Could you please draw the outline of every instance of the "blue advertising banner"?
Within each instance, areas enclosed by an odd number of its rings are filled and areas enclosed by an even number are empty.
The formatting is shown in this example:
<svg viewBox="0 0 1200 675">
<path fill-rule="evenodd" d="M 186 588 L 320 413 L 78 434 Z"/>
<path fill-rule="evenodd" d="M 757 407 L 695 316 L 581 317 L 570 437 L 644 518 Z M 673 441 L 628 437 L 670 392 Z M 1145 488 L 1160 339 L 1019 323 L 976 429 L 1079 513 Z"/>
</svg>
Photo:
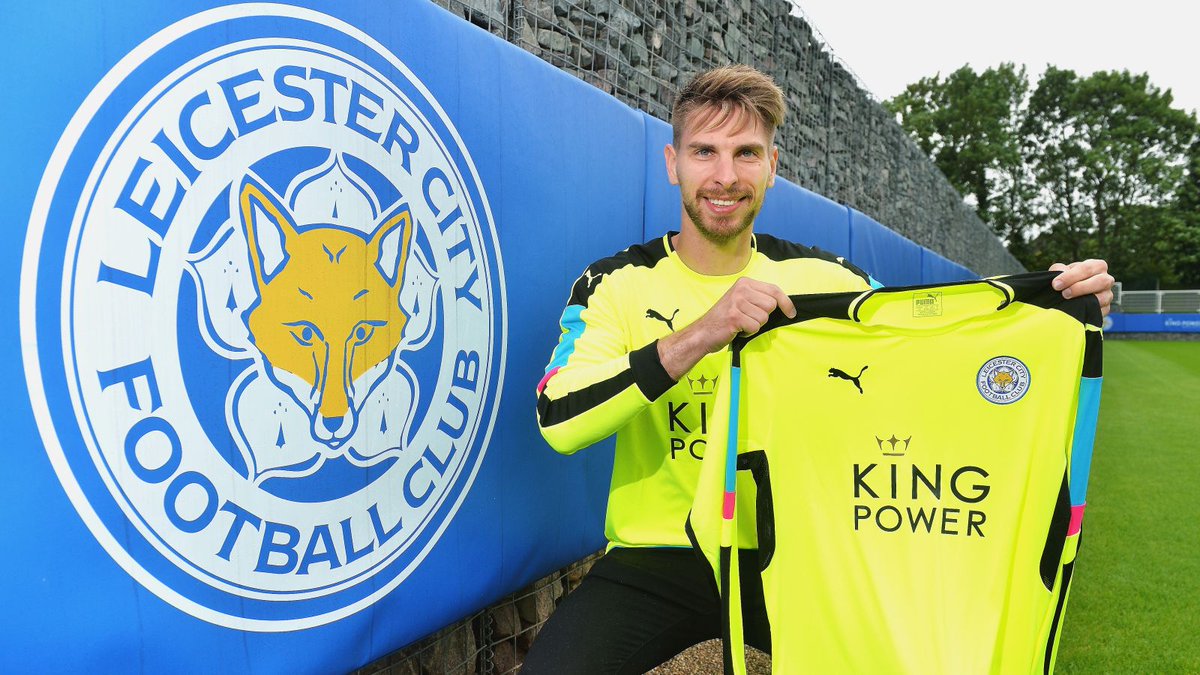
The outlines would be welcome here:
<svg viewBox="0 0 1200 675">
<path fill-rule="evenodd" d="M 1122 333 L 1200 333 L 1200 315 L 1194 314 L 1135 314 L 1113 313 L 1106 317 L 1105 332 Z"/>
<path fill-rule="evenodd" d="M 369 663 L 600 547 L 612 458 L 611 443 L 565 458 L 546 448 L 536 429 L 534 390 L 559 335 L 556 324 L 573 281 L 590 261 L 679 225 L 679 191 L 667 183 L 661 155 L 670 128 L 427 2 L 297 2 L 288 4 L 79 0 L 5 5 L 0 86 L 10 103 L 0 110 L 7 150 L 2 175 L 7 242 L 0 250 L 0 372 L 11 384 L 3 410 L 9 453 L 0 480 L 0 537 L 10 544 L 0 563 L 5 611 L 0 618 L 0 672 L 339 672 Z M 886 281 L 896 266 L 920 273 L 919 247 L 885 231 L 854 235 L 849 210 L 781 179 L 760 216 L 763 230 L 848 255 Z"/>
</svg>

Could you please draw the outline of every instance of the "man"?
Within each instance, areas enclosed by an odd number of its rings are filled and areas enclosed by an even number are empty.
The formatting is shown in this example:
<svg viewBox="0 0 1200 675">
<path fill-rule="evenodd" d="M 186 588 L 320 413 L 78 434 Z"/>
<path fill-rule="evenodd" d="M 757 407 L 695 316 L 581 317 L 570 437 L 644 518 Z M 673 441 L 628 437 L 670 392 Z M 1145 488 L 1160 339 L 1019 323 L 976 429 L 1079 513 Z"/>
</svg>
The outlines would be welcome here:
<svg viewBox="0 0 1200 675">
<path fill-rule="evenodd" d="M 723 370 L 724 350 L 738 333 L 754 334 L 776 308 L 794 317 L 790 294 L 865 290 L 875 284 L 868 275 L 840 257 L 752 232 L 754 220 L 775 177 L 778 153 L 772 139 L 786 112 L 781 92 L 768 77 L 744 65 L 706 71 L 681 90 L 673 111 L 673 142 L 664 151 L 669 180 L 681 190 L 681 230 L 593 263 L 576 282 L 561 321 L 563 333 L 539 388 L 538 414 L 543 435 L 557 451 L 569 454 L 617 432 L 617 446 L 605 527 L 610 549 L 549 620 L 525 661 L 525 673 L 643 673 L 691 645 L 720 634 L 719 604 L 709 571 L 692 550 L 684 525 L 698 477 L 716 379 Z M 1107 312 L 1113 281 L 1103 260 L 1064 265 L 1055 285 L 1067 296 L 1095 293 Z M 747 642 L 767 652 L 771 646 L 754 558 L 742 562 Z M 741 532 L 738 543 L 743 555 L 754 556 L 755 533 Z"/>
</svg>

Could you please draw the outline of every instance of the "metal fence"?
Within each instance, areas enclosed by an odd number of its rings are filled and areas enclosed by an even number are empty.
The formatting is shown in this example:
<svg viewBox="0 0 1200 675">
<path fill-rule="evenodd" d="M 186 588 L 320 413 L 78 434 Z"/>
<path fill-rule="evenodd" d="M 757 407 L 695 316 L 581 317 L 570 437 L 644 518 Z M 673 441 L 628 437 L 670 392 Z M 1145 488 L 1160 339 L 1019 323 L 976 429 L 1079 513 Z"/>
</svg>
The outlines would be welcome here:
<svg viewBox="0 0 1200 675">
<path fill-rule="evenodd" d="M 1129 314 L 1168 313 L 1200 313 L 1200 290 L 1120 291 L 1119 284 L 1114 290 L 1114 310 Z"/>
<path fill-rule="evenodd" d="M 853 77 L 797 18 L 792 27 L 803 25 L 802 31 L 783 30 L 793 5 L 786 1 L 711 0 L 433 0 L 439 5 L 634 107 L 663 120 L 669 120 L 670 107 L 679 89 L 694 72 L 723 63 L 743 61 L 775 75 L 798 122 L 781 131 L 778 140 L 781 151 L 780 175 L 829 195 L 836 191 L 835 159 L 861 160 L 869 140 L 857 149 L 849 134 L 834 130 L 836 78 L 857 86 Z M 852 113 L 887 119 L 876 104 Z M 766 35 L 771 39 L 745 44 L 746 35 Z M 788 83 L 799 80 L 810 86 L 789 88 Z"/>
<path fill-rule="evenodd" d="M 775 137 L 780 150 L 780 176 L 863 212 L 905 236 L 984 275 L 1024 271 L 962 198 L 843 62 L 838 59 L 799 12 L 796 0 L 434 0 L 437 4 L 638 109 L 665 121 L 679 89 L 697 72 L 724 63 L 748 63 L 773 76 L 783 91 L 791 116 Z"/>
</svg>

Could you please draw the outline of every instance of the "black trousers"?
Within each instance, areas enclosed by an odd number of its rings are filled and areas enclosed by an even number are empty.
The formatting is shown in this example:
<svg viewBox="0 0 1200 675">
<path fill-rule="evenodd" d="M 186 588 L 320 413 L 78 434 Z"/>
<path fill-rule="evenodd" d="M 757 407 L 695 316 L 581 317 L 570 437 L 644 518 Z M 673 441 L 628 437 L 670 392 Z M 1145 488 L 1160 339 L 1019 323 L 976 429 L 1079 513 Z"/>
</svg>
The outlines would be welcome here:
<svg viewBox="0 0 1200 675">
<path fill-rule="evenodd" d="M 633 549 L 616 548 L 598 560 L 579 586 L 565 599 L 542 628 L 523 664 L 522 675 L 638 675 L 664 662 L 693 644 L 721 636 L 721 616 L 715 581 L 707 564 L 693 550 L 663 548 Z M 763 601 L 756 551 L 741 551 L 741 566 L 745 642 L 763 651 L 770 653 L 770 632 Z"/>
</svg>

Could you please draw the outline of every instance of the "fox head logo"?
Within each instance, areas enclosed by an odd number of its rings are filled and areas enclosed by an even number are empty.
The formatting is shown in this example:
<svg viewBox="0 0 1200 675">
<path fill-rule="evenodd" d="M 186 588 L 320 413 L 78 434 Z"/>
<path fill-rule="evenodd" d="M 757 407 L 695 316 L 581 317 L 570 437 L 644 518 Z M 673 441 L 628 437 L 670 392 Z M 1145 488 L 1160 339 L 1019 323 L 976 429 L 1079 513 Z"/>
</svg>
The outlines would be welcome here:
<svg viewBox="0 0 1200 675">
<path fill-rule="evenodd" d="M 1014 378 L 1011 373 L 1001 370 L 992 377 L 992 383 L 999 391 L 1008 391 L 1014 386 Z"/>
<path fill-rule="evenodd" d="M 248 247 L 256 299 L 243 314 L 252 343 L 262 355 L 268 377 L 306 409 L 313 438 L 331 448 L 337 448 L 354 433 L 363 402 L 377 383 L 387 374 L 409 317 L 400 309 L 399 296 L 413 232 L 413 220 L 407 205 L 399 204 L 383 214 L 370 234 L 333 225 L 297 226 L 295 218 L 270 189 L 248 175 L 238 190 L 239 217 Z"/>
</svg>

